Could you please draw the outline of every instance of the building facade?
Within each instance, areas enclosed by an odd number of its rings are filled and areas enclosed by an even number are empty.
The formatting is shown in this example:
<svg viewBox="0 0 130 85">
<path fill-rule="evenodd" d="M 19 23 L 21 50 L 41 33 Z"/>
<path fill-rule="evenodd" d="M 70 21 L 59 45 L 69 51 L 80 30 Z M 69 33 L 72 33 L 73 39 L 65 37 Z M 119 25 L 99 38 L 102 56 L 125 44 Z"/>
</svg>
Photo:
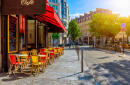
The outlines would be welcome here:
<svg viewBox="0 0 130 85">
<path fill-rule="evenodd" d="M 68 28 L 69 18 L 69 10 L 67 0 L 48 0 L 49 2 L 49 6 L 53 7 L 61 20 L 67 31 Z M 61 34 L 63 33 L 60 34 L 60 39 L 55 41 L 55 44 L 59 43 L 57 44 L 62 44 L 63 41 L 63 44 L 65 44 L 69 43 L 69 39 L 67 37 L 67 32 L 65 33 Z M 63 39 L 64 40 L 62 40 L 62 39 Z"/>
<path fill-rule="evenodd" d="M 84 15 L 80 15 L 80 16 L 75 18 L 76 21 L 80 29 L 81 34 L 82 38 L 83 39 L 79 38 L 76 40 L 80 43 L 84 42 L 83 43 L 89 44 L 87 45 L 92 45 L 95 38 L 93 37 L 92 36 L 88 30 L 90 28 L 88 23 L 91 22 L 92 15 L 98 13 L 102 13 L 113 14 L 111 13 L 113 12 L 108 9 L 96 8 L 96 11 L 89 11 L 89 13 L 84 13 Z"/>
<path fill-rule="evenodd" d="M 7 5 L 10 4 L 11 0 L 2 0 L 2 6 L 0 12 L 0 37 L 1 35 L 0 42 L 1 40 L 0 49 L 0 72 L 3 71 L 8 71 L 10 67 L 10 55 L 13 55 L 13 57 L 16 57 L 21 51 L 27 51 L 27 52 L 33 49 L 35 49 L 39 52 L 41 48 L 48 48 L 49 33 L 56 33 L 54 32 L 61 33 L 66 32 L 66 28 L 63 25 L 60 19 L 56 13 L 53 8 L 47 5 L 46 1 L 42 0 L 43 2 L 40 8 L 38 3 L 31 4 L 23 3 L 26 4 L 24 7 L 22 2 L 21 4 L 20 0 L 17 2 L 13 1 L 12 2 L 10 6 Z M 28 9 L 30 11 L 25 11 L 21 9 Z M 10 11 L 9 12 L 10 8 L 15 11 Z M 20 8 L 21 10 L 20 11 L 16 11 Z M 0 6 L 1 4 L 1 0 L 0 1 Z M 17 5 L 18 2 L 20 5 Z M 3 10 L 3 9 L 7 9 L 7 10 Z M 41 2 L 40 0 L 39 4 Z M 27 4 L 29 6 L 26 6 Z M 16 56 L 14 56 L 15 54 Z M 20 7 L 17 7 L 18 6 Z M 8 6 L 8 9 L 7 8 Z M 44 11 L 41 11 L 42 10 Z M 42 12 L 44 13 L 41 13 Z M 33 15 L 30 15 L 31 14 Z M 37 15 L 34 15 L 35 14 Z"/>
</svg>

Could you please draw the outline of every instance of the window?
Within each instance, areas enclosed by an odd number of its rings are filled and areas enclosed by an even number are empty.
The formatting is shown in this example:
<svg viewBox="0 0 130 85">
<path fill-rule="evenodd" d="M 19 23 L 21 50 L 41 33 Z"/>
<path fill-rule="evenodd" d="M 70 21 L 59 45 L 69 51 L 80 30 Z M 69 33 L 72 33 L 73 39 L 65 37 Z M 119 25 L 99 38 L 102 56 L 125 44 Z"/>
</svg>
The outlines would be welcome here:
<svg viewBox="0 0 130 85">
<path fill-rule="evenodd" d="M 56 4 L 57 3 L 59 2 L 56 0 Z"/>
<path fill-rule="evenodd" d="M 91 16 L 89 16 L 89 19 L 91 19 Z"/>
<path fill-rule="evenodd" d="M 88 17 L 86 17 L 86 22 L 88 19 Z"/>
<path fill-rule="evenodd" d="M 26 44 L 25 39 L 25 16 L 23 15 L 19 15 L 19 50 L 25 50 L 26 46 L 25 48 L 26 45 L 24 44 Z"/>
<path fill-rule="evenodd" d="M 64 14 L 62 14 L 62 18 L 66 19 L 68 17 Z"/>
<path fill-rule="evenodd" d="M 48 5 L 51 6 L 51 4 Z"/>
<path fill-rule="evenodd" d="M 51 1 L 55 3 L 55 0 L 53 0 Z"/>
<path fill-rule="evenodd" d="M 56 10 L 58 10 L 58 6 L 56 6 Z"/>
<path fill-rule="evenodd" d="M 85 21 L 85 18 L 83 18 L 83 21 Z"/>
<path fill-rule="evenodd" d="M 52 6 L 55 10 L 55 5 L 53 5 Z"/>
<path fill-rule="evenodd" d="M 68 24 L 64 21 L 62 21 L 63 25 L 66 26 Z"/>
</svg>

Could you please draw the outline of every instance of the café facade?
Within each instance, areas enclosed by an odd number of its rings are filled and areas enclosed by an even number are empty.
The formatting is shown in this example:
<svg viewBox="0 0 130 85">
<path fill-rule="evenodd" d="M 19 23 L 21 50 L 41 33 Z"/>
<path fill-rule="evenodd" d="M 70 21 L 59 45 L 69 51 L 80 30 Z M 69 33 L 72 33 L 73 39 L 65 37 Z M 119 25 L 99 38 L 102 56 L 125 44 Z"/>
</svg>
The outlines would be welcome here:
<svg viewBox="0 0 130 85">
<path fill-rule="evenodd" d="M 61 33 L 66 32 L 66 30 L 60 19 L 53 8 L 47 5 L 48 3 L 48 1 L 44 0 L 1 0 L 1 8 L 0 19 L 1 23 L 0 24 L 1 30 L 0 28 L 1 34 L 0 33 L 1 37 L 0 39 L 1 41 L 1 46 L 0 64 L 0 71 L 8 71 L 9 65 L 9 54 L 19 53 L 20 51 L 29 50 L 33 49 L 34 48 L 38 50 L 41 48 L 45 47 L 46 49 L 48 46 L 48 33 Z"/>
</svg>

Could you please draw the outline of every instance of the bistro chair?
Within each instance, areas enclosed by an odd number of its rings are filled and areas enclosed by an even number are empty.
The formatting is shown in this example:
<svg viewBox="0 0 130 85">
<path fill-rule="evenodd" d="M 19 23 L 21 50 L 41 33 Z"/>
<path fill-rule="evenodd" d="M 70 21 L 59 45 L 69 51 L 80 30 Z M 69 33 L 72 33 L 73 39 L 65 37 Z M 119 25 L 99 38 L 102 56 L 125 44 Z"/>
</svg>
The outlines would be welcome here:
<svg viewBox="0 0 130 85">
<path fill-rule="evenodd" d="M 24 67 L 25 69 L 25 64 L 29 65 L 29 62 L 31 58 L 29 55 L 29 52 L 27 51 L 21 51 L 20 54 L 27 54 L 29 56 L 21 56 L 21 61 L 25 62 L 24 63 Z"/>
<path fill-rule="evenodd" d="M 38 52 L 37 49 L 33 49 L 30 51 L 35 51 L 33 52 L 32 53 L 31 55 L 37 55 Z"/>
<path fill-rule="evenodd" d="M 51 47 L 47 48 L 50 50 L 53 50 L 53 48 Z"/>
<path fill-rule="evenodd" d="M 42 63 L 43 62 L 39 62 L 39 56 L 37 55 L 33 55 L 31 56 L 32 66 L 30 76 L 32 73 L 34 67 L 34 72 L 37 72 L 39 77 L 39 69 L 42 68 L 43 70 Z"/>
<path fill-rule="evenodd" d="M 46 53 L 46 57 L 47 63 L 45 64 L 49 65 L 50 64 L 50 60 L 49 51 L 43 51 L 45 52 L 40 52 L 41 54 Z"/>
<path fill-rule="evenodd" d="M 20 66 L 22 66 L 22 70 L 23 70 L 24 62 L 20 62 L 20 59 L 16 55 L 11 54 L 9 55 L 9 60 L 10 60 L 10 66 L 8 71 L 8 74 L 9 74 L 9 72 L 12 72 L 11 69 L 12 66 L 14 66 L 14 69 L 13 71 L 15 76 L 15 73 L 18 70 L 18 66 L 20 68 Z M 23 71 L 23 72 L 25 72 Z M 17 60 L 16 59 L 17 59 Z"/>
<path fill-rule="evenodd" d="M 48 48 L 44 48 L 44 51 L 48 51 Z"/>
<path fill-rule="evenodd" d="M 58 49 L 55 48 L 54 51 L 54 55 L 58 58 L 59 58 L 59 54 Z"/>
<path fill-rule="evenodd" d="M 54 50 L 50 50 L 49 56 L 51 60 L 52 64 L 54 61 Z"/>
<path fill-rule="evenodd" d="M 44 52 L 44 50 L 46 49 L 42 48 L 41 47 L 40 52 Z"/>
<path fill-rule="evenodd" d="M 62 48 L 61 47 L 57 50 L 59 50 L 59 55 L 62 55 Z"/>
<path fill-rule="evenodd" d="M 45 55 L 45 57 L 40 57 L 40 62 L 43 62 L 43 66 L 45 67 L 42 68 L 46 67 L 47 63 L 47 58 L 48 54 L 44 52 L 40 52 L 39 55 Z"/>
<path fill-rule="evenodd" d="M 62 54 L 64 54 L 64 47 L 60 47 L 62 48 Z"/>
</svg>

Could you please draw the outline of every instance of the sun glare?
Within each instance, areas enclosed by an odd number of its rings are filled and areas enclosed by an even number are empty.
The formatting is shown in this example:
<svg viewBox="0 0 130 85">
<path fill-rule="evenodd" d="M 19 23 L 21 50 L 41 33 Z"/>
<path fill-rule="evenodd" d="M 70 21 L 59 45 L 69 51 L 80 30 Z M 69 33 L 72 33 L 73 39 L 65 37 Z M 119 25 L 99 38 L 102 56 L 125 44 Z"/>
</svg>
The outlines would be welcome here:
<svg viewBox="0 0 130 85">
<path fill-rule="evenodd" d="M 129 6 L 130 2 L 130 0 L 112 0 L 113 4 L 115 7 L 124 8 L 128 6 Z"/>
<path fill-rule="evenodd" d="M 124 16 L 128 17 L 130 14 L 130 0 L 110 0 L 111 2 L 110 3 L 112 10 L 115 10 L 112 12 L 118 13 L 122 16 Z"/>
</svg>

